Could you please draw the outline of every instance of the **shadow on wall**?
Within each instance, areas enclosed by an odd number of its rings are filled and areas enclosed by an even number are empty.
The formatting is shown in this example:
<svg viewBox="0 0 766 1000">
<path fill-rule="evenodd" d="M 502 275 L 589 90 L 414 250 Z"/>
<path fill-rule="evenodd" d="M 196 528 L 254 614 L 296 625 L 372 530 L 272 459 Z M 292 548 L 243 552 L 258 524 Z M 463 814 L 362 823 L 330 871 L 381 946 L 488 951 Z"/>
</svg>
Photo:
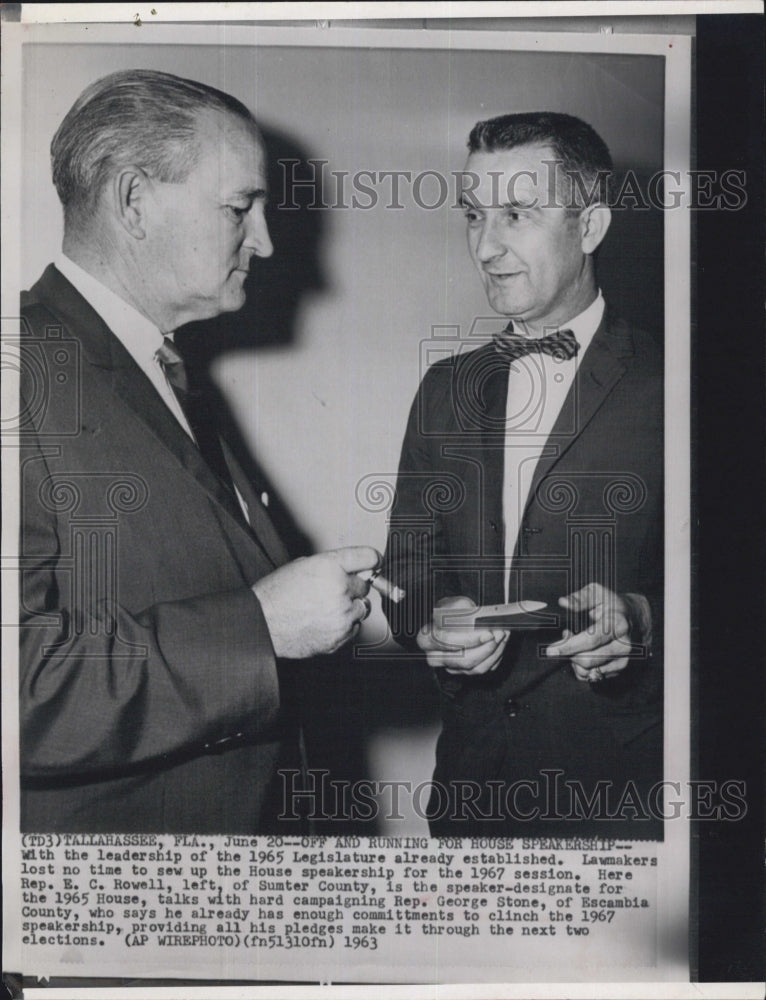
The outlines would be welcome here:
<svg viewBox="0 0 766 1000">
<path fill-rule="evenodd" d="M 308 164 L 310 155 L 284 133 L 262 128 L 267 155 L 270 198 L 266 213 L 274 248 L 272 258 L 254 258 L 246 285 L 247 302 L 238 313 L 223 314 L 215 319 L 189 324 L 176 332 L 176 341 L 187 363 L 191 384 L 210 398 L 218 414 L 219 425 L 235 454 L 259 492 L 268 492 L 270 499 L 269 513 L 292 557 L 310 554 L 313 545 L 292 515 L 288 499 L 281 497 L 248 447 L 224 399 L 211 378 L 211 366 L 221 355 L 234 351 L 289 346 L 296 341 L 296 319 L 304 295 L 328 288 L 321 266 L 321 245 L 325 210 L 309 207 L 321 203 L 320 180 Z M 285 191 L 284 162 L 294 162 L 295 189 Z M 296 205 L 295 209 L 276 208 L 282 201 Z"/>
<path fill-rule="evenodd" d="M 273 257 L 253 260 L 247 284 L 247 303 L 239 312 L 188 325 L 176 332 L 176 342 L 186 361 L 191 385 L 209 396 L 218 413 L 224 435 L 258 491 L 270 493 L 269 513 L 292 558 L 312 553 L 314 546 L 290 510 L 289 498 L 281 497 L 248 447 L 224 399 L 210 376 L 212 365 L 225 352 L 291 346 L 297 339 L 296 321 L 304 295 L 329 289 L 321 264 L 322 243 L 326 209 L 310 207 L 323 204 L 320 178 L 308 164 L 311 154 L 282 132 L 262 128 L 268 158 L 270 199 L 267 217 L 274 247 Z M 368 750 L 373 734 L 388 729 L 417 732 L 434 723 L 438 716 L 437 696 L 429 668 L 423 663 L 399 658 L 380 661 L 355 659 L 351 645 L 332 656 L 285 664 L 279 673 L 285 716 L 302 724 L 310 769 L 327 771 L 329 780 L 352 783 L 371 778 Z M 329 835 L 354 832 L 372 834 L 382 827 L 377 819 L 366 821 L 328 800 L 323 807 L 328 819 L 311 821 L 317 833 Z M 300 183 L 286 189 L 286 176 Z M 299 812 L 303 813 L 309 801 L 304 798 Z M 294 203 L 295 209 L 276 206 Z"/>
<path fill-rule="evenodd" d="M 306 293 L 325 290 L 329 287 L 321 263 L 321 244 L 327 208 L 311 206 L 322 205 L 321 178 L 308 163 L 312 156 L 284 133 L 261 127 L 267 153 L 269 196 L 266 215 L 275 251 L 271 258 L 253 260 L 246 285 L 247 302 L 240 312 L 222 315 L 212 320 L 187 325 L 178 335 L 183 340 L 189 363 L 205 367 L 221 354 L 235 350 L 289 345 L 295 341 L 296 314 Z"/>
</svg>

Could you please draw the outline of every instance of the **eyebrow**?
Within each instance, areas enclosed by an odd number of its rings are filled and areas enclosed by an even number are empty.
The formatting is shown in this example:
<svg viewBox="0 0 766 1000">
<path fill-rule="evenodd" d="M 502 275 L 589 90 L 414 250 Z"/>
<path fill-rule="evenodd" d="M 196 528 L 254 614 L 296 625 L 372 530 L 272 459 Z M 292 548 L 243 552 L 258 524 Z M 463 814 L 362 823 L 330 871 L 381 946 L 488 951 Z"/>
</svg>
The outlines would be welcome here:
<svg viewBox="0 0 766 1000">
<path fill-rule="evenodd" d="M 540 207 L 538 199 L 533 199 L 529 201 L 519 201 L 515 199 L 504 202 L 497 206 L 500 210 L 511 209 L 529 210 Z M 481 210 L 488 207 L 480 203 L 476 203 L 470 200 L 466 194 L 461 194 L 459 202 L 460 207 L 477 209 Z"/>
<path fill-rule="evenodd" d="M 539 199 L 533 198 L 532 200 L 526 201 L 520 201 L 514 199 L 500 205 L 501 209 L 509 208 L 512 209 L 520 209 L 527 210 L 539 207 Z"/>
<path fill-rule="evenodd" d="M 231 197 L 247 199 L 251 201 L 262 200 L 268 200 L 268 191 L 263 187 L 251 188 L 243 189 L 233 192 Z"/>
</svg>

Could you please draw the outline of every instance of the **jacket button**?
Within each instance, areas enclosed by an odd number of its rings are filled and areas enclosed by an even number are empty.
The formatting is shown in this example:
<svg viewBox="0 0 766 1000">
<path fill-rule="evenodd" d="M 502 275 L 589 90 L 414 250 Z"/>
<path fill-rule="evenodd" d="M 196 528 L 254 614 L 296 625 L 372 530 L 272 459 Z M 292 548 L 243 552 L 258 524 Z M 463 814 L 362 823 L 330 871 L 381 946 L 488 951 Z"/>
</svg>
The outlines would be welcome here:
<svg viewBox="0 0 766 1000">
<path fill-rule="evenodd" d="M 509 697 L 505 702 L 505 710 L 508 717 L 512 718 L 516 717 L 522 706 L 519 703 L 515 698 Z"/>
</svg>

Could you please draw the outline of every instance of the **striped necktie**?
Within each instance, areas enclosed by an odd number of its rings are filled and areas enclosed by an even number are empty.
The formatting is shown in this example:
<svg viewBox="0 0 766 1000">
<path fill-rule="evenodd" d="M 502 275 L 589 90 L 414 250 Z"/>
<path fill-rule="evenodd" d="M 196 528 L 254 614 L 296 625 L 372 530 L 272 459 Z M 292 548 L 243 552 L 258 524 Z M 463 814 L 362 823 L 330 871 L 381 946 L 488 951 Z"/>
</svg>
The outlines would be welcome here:
<svg viewBox="0 0 766 1000">
<path fill-rule="evenodd" d="M 172 340 L 166 336 L 156 355 L 167 380 L 180 404 L 204 460 L 228 491 L 234 500 L 234 505 L 241 518 L 241 511 L 237 500 L 230 471 L 225 459 L 219 435 L 216 430 L 214 413 L 208 397 L 202 392 L 190 387 L 188 376 L 184 361 Z"/>
</svg>

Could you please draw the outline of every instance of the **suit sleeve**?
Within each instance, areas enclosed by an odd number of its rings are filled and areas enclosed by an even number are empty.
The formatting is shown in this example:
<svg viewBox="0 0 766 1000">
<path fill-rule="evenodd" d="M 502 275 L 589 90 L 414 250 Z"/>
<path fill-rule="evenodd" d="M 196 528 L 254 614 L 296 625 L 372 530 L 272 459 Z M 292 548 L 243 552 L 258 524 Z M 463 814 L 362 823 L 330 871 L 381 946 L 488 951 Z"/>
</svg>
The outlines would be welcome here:
<svg viewBox="0 0 766 1000">
<path fill-rule="evenodd" d="M 406 592 L 406 598 L 398 605 L 384 599 L 383 604 L 394 638 L 405 648 L 420 653 L 415 640 L 420 629 L 431 620 L 433 607 L 441 597 L 458 595 L 458 583 L 454 574 L 438 565 L 438 558 L 449 554 L 441 511 L 458 487 L 439 465 L 437 442 L 443 438 L 437 431 L 437 422 L 443 423 L 449 410 L 449 370 L 437 365 L 426 374 L 412 404 L 402 446 L 383 567 L 384 574 Z"/>
<path fill-rule="evenodd" d="M 134 612 L 104 597 L 109 588 L 101 585 L 103 565 L 89 565 L 80 578 L 71 569 L 74 541 L 64 537 L 57 516 L 43 500 L 48 447 L 25 435 L 21 452 L 23 492 L 21 548 L 20 683 L 21 772 L 24 777 L 38 779 L 118 773 L 149 760 L 204 751 L 235 736 L 255 738 L 265 735 L 277 716 L 279 693 L 274 651 L 260 605 L 248 586 L 168 602 L 160 601 Z"/>
</svg>

